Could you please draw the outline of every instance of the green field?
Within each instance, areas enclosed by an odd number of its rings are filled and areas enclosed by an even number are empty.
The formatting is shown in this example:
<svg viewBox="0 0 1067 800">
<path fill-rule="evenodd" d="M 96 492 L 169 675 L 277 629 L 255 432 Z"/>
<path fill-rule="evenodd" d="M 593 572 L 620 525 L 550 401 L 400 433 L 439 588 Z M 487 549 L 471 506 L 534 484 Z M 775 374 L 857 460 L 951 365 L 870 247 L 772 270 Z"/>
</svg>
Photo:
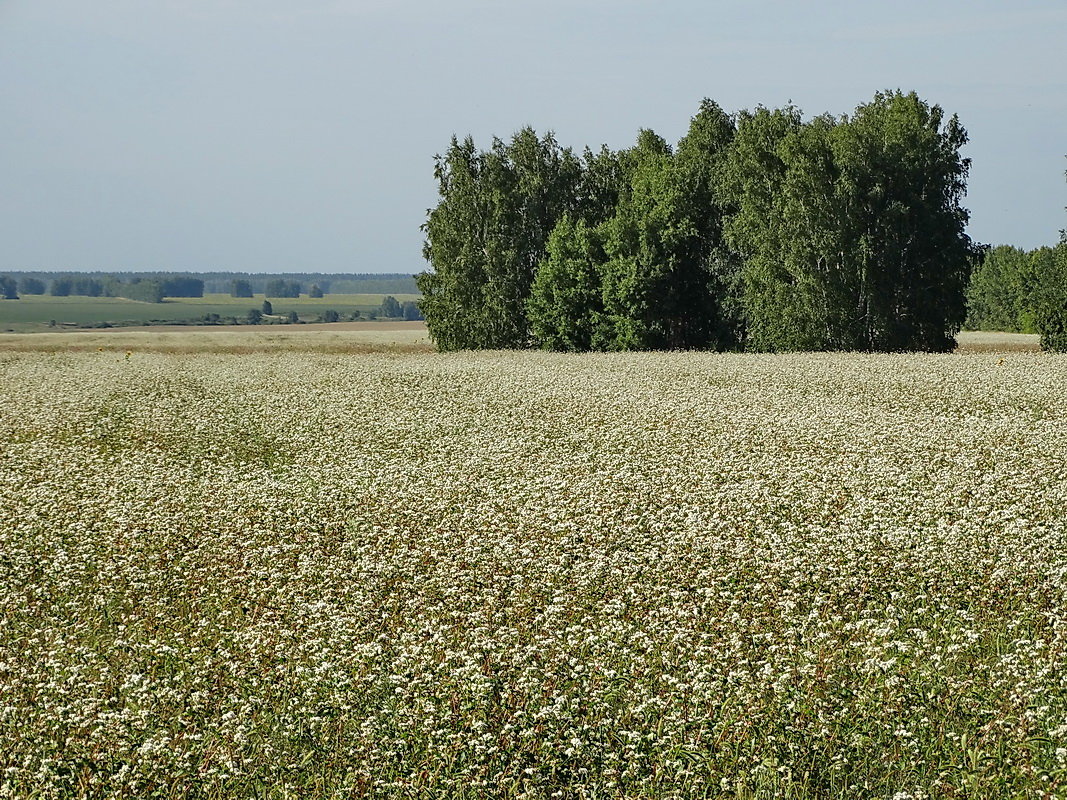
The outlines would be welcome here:
<svg viewBox="0 0 1067 800">
<path fill-rule="evenodd" d="M 112 297 L 54 297 L 46 295 L 25 295 L 18 301 L 0 301 L 0 332 L 28 332 L 49 330 L 52 321 L 63 327 L 95 327 L 106 323 L 115 326 L 192 322 L 212 313 L 225 317 L 243 318 L 251 309 L 260 309 L 265 298 L 262 294 L 249 298 L 234 298 L 226 294 L 210 294 L 200 298 L 171 298 L 157 304 Z M 325 310 L 333 310 L 344 316 L 358 311 L 364 316 L 376 311 L 386 294 L 329 294 L 322 298 L 270 298 L 275 316 L 282 317 L 293 309 L 304 322 L 316 321 Z M 394 295 L 399 302 L 418 299 L 418 294 Z"/>
</svg>

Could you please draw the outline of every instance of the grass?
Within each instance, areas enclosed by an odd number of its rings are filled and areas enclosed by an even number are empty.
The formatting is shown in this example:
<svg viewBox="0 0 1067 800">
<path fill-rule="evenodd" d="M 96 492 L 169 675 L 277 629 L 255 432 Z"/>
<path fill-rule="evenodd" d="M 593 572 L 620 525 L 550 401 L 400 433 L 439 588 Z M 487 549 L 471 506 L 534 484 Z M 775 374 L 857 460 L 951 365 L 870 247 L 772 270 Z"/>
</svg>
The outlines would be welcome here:
<svg viewBox="0 0 1067 800">
<path fill-rule="evenodd" d="M 48 330 L 53 319 L 59 326 L 90 327 L 106 323 L 114 325 L 138 325 L 195 320 L 209 314 L 242 318 L 252 309 L 260 310 L 265 299 L 261 294 L 251 298 L 235 298 L 220 293 L 198 298 L 169 298 L 158 304 L 146 303 L 119 298 L 55 297 L 45 295 L 23 295 L 19 301 L 0 301 L 0 332 L 31 332 Z M 303 296 L 299 298 L 271 298 L 274 314 L 280 318 L 292 310 L 304 321 L 312 321 L 326 310 L 334 310 L 343 315 L 349 315 L 356 311 L 364 315 L 376 310 L 386 295 L 368 294 L 329 294 L 318 300 Z M 397 295 L 398 301 L 418 299 L 418 295 Z"/>
<path fill-rule="evenodd" d="M 189 327 L 172 328 L 164 326 L 135 329 L 124 328 L 54 331 L 32 334 L 0 333 L 0 352 L 36 352 L 56 354 L 83 352 L 199 354 L 300 353 L 334 354 L 428 352 L 432 350 L 423 322 L 359 321 L 355 322 L 293 326 Z"/>
<path fill-rule="evenodd" d="M 1063 356 L 1006 349 L 991 338 L 949 355 L 432 353 L 417 326 L 360 328 L 81 332 L 0 336 L 0 744 L 0 797 L 77 798 L 757 798 L 905 800 L 1063 797 L 1067 792 L 1067 492 L 1067 363 Z"/>
</svg>

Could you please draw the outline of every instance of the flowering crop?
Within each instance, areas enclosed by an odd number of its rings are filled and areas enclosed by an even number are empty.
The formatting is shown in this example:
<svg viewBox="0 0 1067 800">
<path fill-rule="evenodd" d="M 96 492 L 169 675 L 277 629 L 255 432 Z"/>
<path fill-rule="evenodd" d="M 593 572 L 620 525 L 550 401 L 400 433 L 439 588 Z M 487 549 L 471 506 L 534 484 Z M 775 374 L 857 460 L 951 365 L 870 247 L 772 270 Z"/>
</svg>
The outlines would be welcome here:
<svg viewBox="0 0 1067 800">
<path fill-rule="evenodd" d="M 1067 787 L 1067 360 L 1045 354 L 893 355 L 541 354 L 145 353 L 0 353 L 0 797 L 533 797 L 926 798 L 1059 797 Z"/>
</svg>

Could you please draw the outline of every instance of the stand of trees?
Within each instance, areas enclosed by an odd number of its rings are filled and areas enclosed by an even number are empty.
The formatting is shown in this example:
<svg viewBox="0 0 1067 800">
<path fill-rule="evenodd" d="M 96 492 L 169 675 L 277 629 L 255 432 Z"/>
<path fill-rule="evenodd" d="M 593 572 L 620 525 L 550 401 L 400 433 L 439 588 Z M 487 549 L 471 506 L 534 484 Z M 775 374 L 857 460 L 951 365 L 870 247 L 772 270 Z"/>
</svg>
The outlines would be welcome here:
<svg viewBox="0 0 1067 800">
<path fill-rule="evenodd" d="M 1067 232 L 1063 232 L 1057 247 L 1042 247 L 1029 251 L 1009 246 L 999 246 L 988 250 L 973 274 L 967 291 L 968 313 L 965 324 L 970 329 L 1042 334 L 1042 348 L 1049 350 L 1067 351 Z"/>
<path fill-rule="evenodd" d="M 292 281 L 281 279 L 272 279 L 267 282 L 264 291 L 265 296 L 269 298 L 297 298 L 300 296 L 302 287 L 300 281 Z"/>
<path fill-rule="evenodd" d="M 479 152 L 472 139 L 454 139 L 435 167 L 440 199 L 425 221 L 424 255 L 432 269 L 416 277 L 430 334 L 441 349 L 541 347 L 558 350 L 623 350 L 642 349 L 944 351 L 952 348 L 965 315 L 964 290 L 979 251 L 964 232 L 969 213 L 961 206 L 970 162 L 959 154 L 968 137 L 955 116 L 947 119 L 939 107 L 900 92 L 879 93 L 850 116 L 804 119 L 795 107 L 727 113 L 706 99 L 676 148 L 647 129 L 628 150 L 575 153 L 528 128 Z"/>
<path fill-rule="evenodd" d="M 26 276 L 19 279 L 18 284 L 18 289 L 22 294 L 31 295 L 41 295 L 45 294 L 47 287 L 44 281 L 34 277 Z"/>
<path fill-rule="evenodd" d="M 230 292 L 231 296 L 237 298 L 249 298 L 253 297 L 253 291 L 251 283 L 245 279 L 236 279 L 232 281 Z"/>
<path fill-rule="evenodd" d="M 17 282 L 14 278 L 5 275 L 0 277 L 0 299 L 11 300 L 15 300 L 19 299 Z"/>
<path fill-rule="evenodd" d="M 1028 252 L 1016 247 L 1000 246 L 988 250 L 980 264 L 974 271 L 967 291 L 968 313 L 966 324 L 970 329 L 1031 333 L 1040 333 L 1043 349 L 1067 353 L 1067 230 L 1061 230 L 1059 244 L 1055 247 L 1041 247 Z"/>
</svg>

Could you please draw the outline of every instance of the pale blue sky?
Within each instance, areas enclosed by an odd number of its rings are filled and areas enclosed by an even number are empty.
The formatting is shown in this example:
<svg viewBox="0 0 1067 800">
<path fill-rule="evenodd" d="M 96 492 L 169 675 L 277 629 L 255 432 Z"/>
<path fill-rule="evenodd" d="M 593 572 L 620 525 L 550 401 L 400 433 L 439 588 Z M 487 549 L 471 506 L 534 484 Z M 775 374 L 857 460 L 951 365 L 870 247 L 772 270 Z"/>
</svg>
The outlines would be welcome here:
<svg viewBox="0 0 1067 800">
<path fill-rule="evenodd" d="M 422 270 L 420 224 L 434 199 L 433 158 L 454 134 L 472 134 L 483 147 L 528 123 L 572 146 L 628 146 L 645 126 L 676 142 L 705 95 L 729 110 L 794 101 L 807 114 L 849 112 L 880 89 L 908 89 L 958 115 L 969 132 L 971 235 L 979 241 L 1033 247 L 1054 242 L 1067 221 L 1067 4 L 1063 0 L 858 2 L 563 0 L 518 3 L 475 0 L 0 0 L 0 269 L 46 269 L 409 272 Z"/>
</svg>

